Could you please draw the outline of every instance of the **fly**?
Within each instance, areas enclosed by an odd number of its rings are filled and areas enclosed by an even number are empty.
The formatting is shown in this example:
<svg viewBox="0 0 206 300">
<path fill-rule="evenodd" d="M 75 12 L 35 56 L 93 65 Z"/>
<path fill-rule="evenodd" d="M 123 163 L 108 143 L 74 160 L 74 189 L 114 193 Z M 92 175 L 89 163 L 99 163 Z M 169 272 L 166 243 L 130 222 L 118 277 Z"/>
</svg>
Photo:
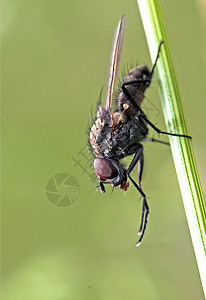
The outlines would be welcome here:
<svg viewBox="0 0 206 300">
<path fill-rule="evenodd" d="M 95 119 L 91 128 L 89 138 L 90 145 L 95 158 L 93 162 L 94 170 L 98 179 L 101 192 L 105 194 L 105 184 L 110 184 L 114 187 L 118 186 L 126 192 L 129 186 L 128 178 L 131 181 L 140 194 L 143 200 L 140 226 L 138 231 L 139 239 L 136 246 L 140 245 L 146 229 L 149 212 L 149 208 L 146 195 L 143 190 L 141 184 L 144 164 L 143 145 L 140 143 L 146 140 L 154 141 L 158 142 L 158 140 L 147 138 L 148 132 L 148 125 L 153 128 L 156 132 L 167 135 L 191 138 L 190 136 L 186 135 L 165 132 L 156 127 L 147 117 L 141 108 L 141 104 L 143 100 L 145 91 L 149 87 L 158 59 L 163 42 L 160 42 L 155 62 L 151 70 L 145 65 L 133 67 L 124 78 L 118 94 L 116 98 L 117 109 L 113 110 L 112 107 L 113 94 L 115 82 L 121 50 L 126 15 L 123 15 L 119 22 L 116 30 L 112 49 L 107 92 L 105 106 L 100 103 L 97 105 Z M 123 165 L 121 161 L 125 156 L 134 155 L 132 160 L 127 170 Z M 137 182 L 131 176 L 131 172 L 137 164 Z"/>
</svg>

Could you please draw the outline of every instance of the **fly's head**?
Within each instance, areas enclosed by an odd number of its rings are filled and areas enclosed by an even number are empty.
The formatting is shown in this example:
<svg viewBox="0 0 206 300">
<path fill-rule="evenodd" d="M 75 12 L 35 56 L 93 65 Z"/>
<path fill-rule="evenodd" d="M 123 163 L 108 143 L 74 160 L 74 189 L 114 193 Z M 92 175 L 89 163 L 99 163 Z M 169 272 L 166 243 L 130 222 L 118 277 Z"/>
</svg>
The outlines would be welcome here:
<svg viewBox="0 0 206 300">
<path fill-rule="evenodd" d="M 104 184 L 110 184 L 114 187 L 120 185 L 120 188 L 126 191 L 129 186 L 129 182 L 128 184 L 127 179 L 126 171 L 122 164 L 115 160 L 106 158 L 96 158 L 93 162 L 94 170 L 98 178 L 101 192 L 104 193 L 105 189 Z"/>
</svg>

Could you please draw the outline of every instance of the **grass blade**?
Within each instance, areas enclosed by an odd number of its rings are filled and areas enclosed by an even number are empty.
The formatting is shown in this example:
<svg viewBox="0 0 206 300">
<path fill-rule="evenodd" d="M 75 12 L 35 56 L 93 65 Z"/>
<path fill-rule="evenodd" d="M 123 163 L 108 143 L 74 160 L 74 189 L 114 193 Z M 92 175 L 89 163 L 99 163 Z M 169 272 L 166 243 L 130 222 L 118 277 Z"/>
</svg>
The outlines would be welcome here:
<svg viewBox="0 0 206 300">
<path fill-rule="evenodd" d="M 159 0 L 137 0 L 147 39 L 152 60 L 154 63 L 159 43 L 162 39 L 164 41 L 164 45 L 162 47 L 156 70 L 162 101 L 164 115 L 168 132 L 183 134 L 188 134 L 179 91 L 176 79 L 173 65 L 167 36 Z M 206 297 L 206 212 L 205 205 L 196 166 L 190 139 L 169 136 L 173 158 L 180 187 L 185 210 L 196 258 L 201 279 L 204 292 Z"/>
</svg>

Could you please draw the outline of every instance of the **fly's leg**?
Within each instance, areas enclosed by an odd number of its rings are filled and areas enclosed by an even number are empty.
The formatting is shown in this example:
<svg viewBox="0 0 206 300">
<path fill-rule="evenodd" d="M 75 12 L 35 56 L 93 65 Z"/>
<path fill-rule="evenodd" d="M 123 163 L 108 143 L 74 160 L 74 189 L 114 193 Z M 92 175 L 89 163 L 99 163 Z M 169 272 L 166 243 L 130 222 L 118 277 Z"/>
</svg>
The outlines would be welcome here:
<svg viewBox="0 0 206 300">
<path fill-rule="evenodd" d="M 149 87 L 155 69 L 159 56 L 162 44 L 163 44 L 163 41 L 161 41 L 159 45 L 157 55 L 153 66 L 151 71 L 147 76 L 146 78 L 142 78 L 135 80 L 124 82 L 121 86 L 123 92 L 134 106 L 136 107 L 137 111 L 143 113 L 143 112 L 140 107 L 135 101 L 129 93 L 126 88 L 126 86 L 132 85 L 140 83 L 143 83 L 147 86 L 145 87 Z"/>
<path fill-rule="evenodd" d="M 159 45 L 159 46 L 155 62 L 153 66 L 151 71 L 146 78 L 141 78 L 136 80 L 124 82 L 121 86 L 122 90 L 125 95 L 135 108 L 136 108 L 138 117 L 141 118 L 157 132 L 159 133 L 168 135 L 173 136 L 185 137 L 191 139 L 191 136 L 188 135 L 171 133 L 163 131 L 158 128 L 149 120 L 148 119 L 140 107 L 135 101 L 126 88 L 126 86 L 132 85 L 140 83 L 146 83 L 144 84 L 148 87 L 150 85 L 153 73 L 156 66 L 160 51 L 163 41 L 161 41 Z"/>
<path fill-rule="evenodd" d="M 139 144 L 135 155 L 127 171 L 127 175 L 141 195 L 143 199 L 142 212 L 141 221 L 140 226 L 138 231 L 138 235 L 141 235 L 136 245 L 137 246 L 139 246 L 140 245 L 146 229 L 148 216 L 149 214 L 149 205 L 148 207 L 146 196 L 143 191 L 141 187 L 141 182 L 143 170 L 144 161 L 143 150 L 143 146 L 140 144 Z M 137 183 L 131 178 L 130 174 L 133 169 L 136 165 L 137 163 L 138 165 L 138 177 L 137 179 L 138 183 Z"/>
<path fill-rule="evenodd" d="M 165 42 L 161 41 L 159 45 L 158 50 L 155 61 L 152 68 L 151 72 L 148 74 L 146 78 L 141 78 L 136 80 L 128 81 L 124 83 L 123 83 L 121 87 L 122 87 L 123 91 L 125 94 L 126 96 L 127 91 L 125 87 L 125 86 L 130 85 L 136 84 L 139 83 L 144 83 L 148 86 L 147 87 L 150 85 L 153 74 L 158 60 L 162 44 Z"/>
<path fill-rule="evenodd" d="M 188 135 L 180 134 L 171 133 L 163 131 L 158 128 L 149 120 L 148 120 L 146 116 L 140 112 L 138 114 L 139 119 L 140 118 L 141 118 L 153 128 L 156 132 L 160 134 L 164 134 L 172 136 L 185 137 L 191 139 L 192 139 L 192 137 Z"/>
<path fill-rule="evenodd" d="M 99 185 L 99 187 L 101 191 L 101 193 L 105 193 L 105 189 L 104 185 L 100 180 Z"/>
<path fill-rule="evenodd" d="M 145 138 L 141 141 L 148 142 L 155 142 L 166 145 L 170 146 L 170 143 L 160 140 L 152 138 Z"/>
<path fill-rule="evenodd" d="M 141 245 L 141 242 L 142 240 L 146 229 L 148 217 L 149 215 L 149 205 L 148 207 L 146 196 L 142 190 L 137 184 L 131 177 L 129 174 L 128 176 L 134 185 L 140 193 L 141 194 L 143 199 L 142 216 L 141 224 L 142 224 L 143 230 L 139 230 L 138 235 L 141 234 L 141 236 L 136 244 L 137 247 Z M 146 209 L 146 213 L 145 211 Z M 144 222 L 144 226 L 143 224 Z M 141 227 L 141 225 L 139 226 Z"/>
<path fill-rule="evenodd" d="M 151 81 L 152 76 L 154 72 L 156 66 L 159 56 L 162 44 L 164 43 L 164 41 L 160 41 L 159 48 L 158 46 L 158 51 L 156 57 L 156 58 L 151 71 L 147 79 L 150 79 L 148 86 L 149 86 L 149 85 Z"/>
</svg>

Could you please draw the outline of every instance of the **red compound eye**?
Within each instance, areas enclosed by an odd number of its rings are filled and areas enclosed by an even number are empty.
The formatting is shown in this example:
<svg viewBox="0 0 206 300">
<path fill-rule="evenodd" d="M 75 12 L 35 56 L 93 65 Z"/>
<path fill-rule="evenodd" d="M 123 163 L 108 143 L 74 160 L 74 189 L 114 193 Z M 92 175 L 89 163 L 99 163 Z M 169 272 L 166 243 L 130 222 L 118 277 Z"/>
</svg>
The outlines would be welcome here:
<svg viewBox="0 0 206 300">
<path fill-rule="evenodd" d="M 102 158 L 98 158 L 94 160 L 94 169 L 96 173 L 100 178 L 105 179 L 112 179 L 118 176 L 118 171 L 116 167 L 112 164 L 112 162 L 106 159 Z"/>
</svg>

